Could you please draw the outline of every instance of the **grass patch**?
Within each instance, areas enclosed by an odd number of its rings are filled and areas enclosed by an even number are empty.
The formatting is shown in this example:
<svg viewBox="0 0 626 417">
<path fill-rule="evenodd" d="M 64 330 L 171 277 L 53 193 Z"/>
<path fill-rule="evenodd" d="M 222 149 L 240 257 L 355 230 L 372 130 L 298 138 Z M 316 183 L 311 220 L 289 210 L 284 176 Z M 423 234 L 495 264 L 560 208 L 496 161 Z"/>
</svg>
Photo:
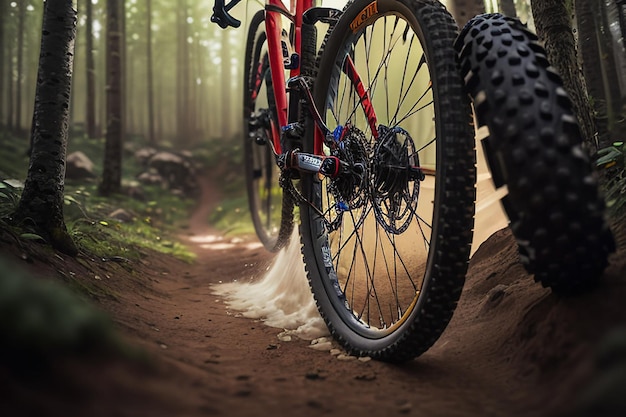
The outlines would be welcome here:
<svg viewBox="0 0 626 417">
<path fill-rule="evenodd" d="M 195 259 L 195 255 L 176 239 L 175 232 L 186 224 L 194 204 L 193 200 L 180 198 L 153 186 L 143 188 L 148 201 L 141 201 L 120 195 L 107 198 L 103 198 L 97 195 L 96 185 L 68 187 L 65 200 L 65 213 L 67 229 L 81 250 L 102 258 L 112 258 L 119 257 L 136 260 L 144 256 L 144 249 L 150 249 L 191 263 Z M 121 221 L 114 217 L 114 213 L 122 209 L 127 220 Z"/>
<path fill-rule="evenodd" d="M 606 179 L 605 188 L 607 206 L 611 215 L 617 217 L 626 211 L 626 144 L 622 141 L 615 142 L 610 146 L 599 150 L 596 165 L 603 170 Z"/>
<path fill-rule="evenodd" d="M 139 200 L 123 195 L 119 195 L 105 198 L 99 196 L 97 190 L 97 181 L 69 181 L 65 184 L 64 203 L 64 216 L 68 230 L 81 251 L 95 257 L 106 258 L 122 257 L 128 259 L 140 259 L 147 249 L 174 256 L 187 262 L 194 261 L 194 254 L 176 239 L 175 233 L 185 225 L 196 202 L 173 194 L 157 186 L 142 186 L 143 199 Z M 28 143 L 23 143 L 16 138 L 3 134 L 0 138 L 0 158 L 3 162 L 0 174 L 0 180 L 9 178 L 24 181 L 28 164 L 27 151 Z M 95 164 L 95 173 L 100 172 L 101 168 L 104 139 L 90 139 L 79 132 L 74 132 L 68 143 L 68 153 L 79 150 L 86 154 Z M 7 218 L 14 211 L 22 189 L 5 182 L 0 182 L 0 217 Z M 123 186 L 138 186 L 134 178 L 143 169 L 132 156 L 132 150 L 144 145 L 139 142 L 129 144 L 123 160 Z M 124 223 L 112 217 L 113 213 L 120 209 L 127 213 Z M 25 238 L 36 240 L 37 236 L 33 234 L 27 235 L 16 231 L 12 232 Z M 13 227 L 7 219 L 2 226 L 5 229 Z M 16 158 L 15 155 L 24 155 L 24 158 Z"/>
<path fill-rule="evenodd" d="M 231 196 L 231 197 L 222 201 L 213 211 L 210 216 L 209 221 L 215 227 L 219 230 L 228 235 L 241 235 L 254 234 L 255 232 L 251 219 L 246 195 Z"/>
</svg>

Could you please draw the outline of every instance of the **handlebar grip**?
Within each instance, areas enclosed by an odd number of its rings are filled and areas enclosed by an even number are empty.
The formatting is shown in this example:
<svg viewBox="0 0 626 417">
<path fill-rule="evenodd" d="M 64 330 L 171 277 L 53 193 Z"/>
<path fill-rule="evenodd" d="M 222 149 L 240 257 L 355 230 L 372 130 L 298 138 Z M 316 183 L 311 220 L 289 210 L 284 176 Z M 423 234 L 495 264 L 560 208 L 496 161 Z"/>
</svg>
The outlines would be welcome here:
<svg viewBox="0 0 626 417">
<path fill-rule="evenodd" d="M 241 0 L 232 0 L 227 4 L 225 6 L 225 0 L 216 0 L 213 9 L 213 14 L 211 17 L 211 22 L 215 23 L 223 29 L 225 29 L 230 26 L 236 28 L 240 26 L 241 22 L 230 15 L 228 11 L 237 4 Z"/>
</svg>

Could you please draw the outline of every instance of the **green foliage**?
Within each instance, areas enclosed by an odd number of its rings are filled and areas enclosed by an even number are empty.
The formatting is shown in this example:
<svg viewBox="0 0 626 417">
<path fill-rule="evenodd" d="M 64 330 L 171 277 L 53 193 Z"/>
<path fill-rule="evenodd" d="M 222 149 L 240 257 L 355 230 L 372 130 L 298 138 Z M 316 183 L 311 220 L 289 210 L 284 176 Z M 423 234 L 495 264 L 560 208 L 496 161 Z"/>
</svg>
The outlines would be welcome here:
<svg viewBox="0 0 626 417">
<path fill-rule="evenodd" d="M 245 195 L 237 197 L 232 197 L 224 200 L 214 209 L 210 216 L 209 221 L 213 225 L 219 230 L 226 234 L 234 235 L 251 234 L 255 233 L 254 228 L 252 223 L 248 206 L 247 197 Z"/>
<path fill-rule="evenodd" d="M 178 226 L 188 218 L 193 202 L 189 200 L 184 200 L 165 192 L 157 187 L 146 187 L 146 197 L 152 198 L 148 201 L 140 201 L 126 196 L 115 196 L 107 199 L 97 196 L 96 185 L 82 185 L 67 191 L 65 198 L 65 214 L 68 231 L 82 250 L 101 258 L 121 257 L 131 259 L 139 259 L 143 253 L 143 249 L 151 249 L 190 262 L 194 259 L 194 255 L 183 245 L 175 240 L 172 236 Z M 112 212 L 121 208 L 132 217 L 127 221 L 122 222 L 111 217 Z"/>
<path fill-rule="evenodd" d="M 612 213 L 620 213 L 626 206 L 626 145 L 622 142 L 615 142 L 613 145 L 599 150 L 596 165 L 600 168 L 605 171 L 607 180 L 606 191 L 607 204 Z"/>
<path fill-rule="evenodd" d="M 27 145 L 23 138 L 17 138 L 2 132 L 0 132 L 0 161 L 2 161 L 0 165 L 0 178 L 5 179 L 25 178 L 28 166 Z"/>
<path fill-rule="evenodd" d="M 19 202 L 20 189 L 10 182 L 5 180 L 0 180 L 0 219 L 4 219 L 8 217 L 15 212 L 16 209 Z"/>
<path fill-rule="evenodd" d="M 68 230 L 82 252 L 101 258 L 121 257 L 131 259 L 139 259 L 146 248 L 171 255 L 189 262 L 194 259 L 194 255 L 185 247 L 172 237 L 177 228 L 184 225 L 194 204 L 192 200 L 182 198 L 155 186 L 142 187 L 143 199 L 139 200 L 123 195 L 104 198 L 98 195 L 96 182 L 78 182 L 73 181 L 65 183 L 64 204 L 64 216 Z M 16 181 L 1 180 L 3 178 L 26 178 L 25 167 L 29 166 L 27 161 L 14 155 L 26 155 L 27 142 L 8 137 L 0 143 L 0 158 L 3 162 L 0 174 L 0 219 L 7 219 L 17 208 L 22 188 Z M 74 130 L 68 144 L 68 153 L 79 150 L 86 154 L 95 164 L 97 173 L 102 163 L 103 139 L 89 139 L 80 131 Z M 126 188 L 138 185 L 134 182 L 134 178 L 141 168 L 130 155 L 134 148 L 144 145 L 138 139 L 133 146 L 128 146 L 123 171 L 124 176 L 123 183 Z M 113 219 L 109 216 L 117 209 L 122 209 L 131 214 L 131 219 L 124 223 Z M 30 231 L 12 231 L 23 240 L 44 240 L 38 235 Z M 0 220 L 2 229 L 9 229 L 13 227 L 8 220 Z"/>
</svg>

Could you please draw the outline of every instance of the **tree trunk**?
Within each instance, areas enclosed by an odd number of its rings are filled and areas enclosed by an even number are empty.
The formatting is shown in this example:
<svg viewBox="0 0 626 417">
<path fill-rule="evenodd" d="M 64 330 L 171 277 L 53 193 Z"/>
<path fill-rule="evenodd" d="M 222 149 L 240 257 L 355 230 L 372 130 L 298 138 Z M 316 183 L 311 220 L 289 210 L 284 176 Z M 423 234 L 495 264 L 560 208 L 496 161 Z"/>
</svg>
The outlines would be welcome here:
<svg viewBox="0 0 626 417">
<path fill-rule="evenodd" d="M 148 124 L 148 143 L 153 146 L 156 145 L 155 129 L 154 122 L 154 92 L 152 51 L 152 0 L 146 0 L 147 15 L 146 32 L 147 60 L 147 78 Z"/>
<path fill-rule="evenodd" d="M 188 28 L 188 22 L 187 1 L 183 0 L 179 3 L 178 14 L 178 72 L 177 77 L 178 81 L 177 86 L 177 125 L 178 143 L 185 143 L 189 138 L 189 92 L 190 88 L 189 65 Z"/>
<path fill-rule="evenodd" d="M 515 6 L 514 0 L 498 0 L 498 3 L 499 9 L 502 14 L 506 16 L 513 17 L 517 17 L 517 12 Z"/>
<path fill-rule="evenodd" d="M 592 115 L 592 109 L 586 91 L 584 79 L 579 71 L 576 47 L 570 15 L 572 0 L 531 0 L 532 11 L 538 35 L 545 45 L 549 60 L 563 80 L 565 89 L 571 98 L 578 121 L 583 139 L 590 153 L 594 153 L 597 149 L 596 127 Z"/>
<path fill-rule="evenodd" d="M 623 140 L 623 136 L 624 124 L 622 110 L 622 95 L 625 82 L 622 56 L 624 53 L 623 47 L 617 42 L 621 32 L 613 33 L 612 28 L 619 20 L 616 5 L 613 1 L 602 0 L 600 7 L 600 11 L 602 26 L 601 37 L 601 58 L 604 73 L 609 87 L 607 91 L 608 129 L 611 135 L 611 140 Z"/>
<path fill-rule="evenodd" d="M 108 40 L 106 35 L 106 31 L 102 30 L 99 40 L 98 53 L 96 67 L 104 69 L 104 75 L 96 79 L 97 85 L 97 91 L 105 92 L 97 97 L 98 103 L 97 109 L 98 117 L 95 119 L 100 121 L 97 124 L 97 137 L 103 137 L 106 133 L 106 126 L 108 122 L 107 115 L 107 74 L 107 44 Z M 104 9 L 107 5 L 102 5 Z M 105 14 L 103 10 L 101 16 Z"/>
<path fill-rule="evenodd" d="M 120 141 L 123 142 L 125 138 L 127 130 L 127 111 L 129 106 L 127 104 L 128 100 L 128 88 L 127 84 L 129 71 L 128 62 L 126 28 L 126 0 L 117 0 L 118 8 L 118 19 L 119 37 L 120 63 L 121 70 L 120 75 L 121 114 L 122 114 L 120 132 L 121 137 Z"/>
<path fill-rule="evenodd" d="M 626 0 L 616 0 L 617 9 L 619 20 L 620 29 L 622 36 L 622 46 L 626 49 Z"/>
<path fill-rule="evenodd" d="M 577 21 L 579 47 L 582 60 L 582 66 L 588 93 L 591 99 L 598 135 L 598 145 L 600 148 L 605 147 L 610 144 L 610 140 L 608 128 L 607 98 L 606 94 L 605 79 L 602 68 L 601 56 L 601 51 L 599 50 L 602 46 L 598 41 L 598 36 L 600 29 L 596 23 L 596 18 L 599 18 L 598 8 L 597 0 L 575 0 L 575 6 Z"/>
<path fill-rule="evenodd" d="M 6 102 L 7 106 L 6 115 L 6 127 L 8 131 L 12 132 L 14 128 L 14 68 L 13 55 L 15 43 L 11 37 L 7 37 L 6 44 L 7 61 L 6 96 Z"/>
<path fill-rule="evenodd" d="M 106 82 L 107 86 L 106 99 L 106 139 L 102 181 L 99 188 L 100 194 L 106 196 L 121 192 L 122 133 L 122 99 L 121 84 L 122 86 L 121 39 L 118 0 L 106 0 L 108 16 L 107 20 L 106 69 Z"/>
<path fill-rule="evenodd" d="M 462 28 L 470 19 L 479 14 L 485 13 L 485 7 L 484 0 L 452 0 L 448 2 L 448 7 L 458 26 Z"/>
<path fill-rule="evenodd" d="M 222 97 L 221 101 L 222 115 L 221 121 L 222 125 L 222 140 L 228 140 L 231 133 L 231 126 L 230 122 L 231 118 L 231 112 L 230 105 L 232 92 L 230 87 L 233 83 L 231 72 L 230 54 L 229 35 L 229 31 L 222 31 L 221 56 L 221 81 Z"/>
<path fill-rule="evenodd" d="M 72 0 L 47 0 L 45 5 L 35 104 L 32 149 L 29 167 L 23 192 L 14 217 L 17 222 L 30 222 L 41 235 L 56 249 L 74 257 L 79 252 L 67 231 L 63 216 L 63 199 L 69 107 L 76 27 L 76 12 L 72 7 Z"/>
<path fill-rule="evenodd" d="M 7 0 L 0 0 L 0 127 L 2 124 L 3 120 L 5 96 L 4 95 L 4 79 L 5 75 L 4 70 L 5 60 L 4 62 L 5 47 L 4 38 L 6 21 L 6 9 L 5 5 Z"/>
<path fill-rule="evenodd" d="M 22 117 L 22 90 L 24 79 L 23 57 L 24 55 L 24 37 L 26 14 L 26 7 L 27 5 L 25 1 L 21 1 L 17 3 L 18 5 L 18 19 L 17 42 L 17 49 L 16 53 L 17 57 L 17 74 L 15 98 L 15 120 L 14 124 L 15 128 L 14 130 L 17 134 L 21 134 L 23 130 Z"/>
<path fill-rule="evenodd" d="M 93 5 L 92 0 L 86 0 L 85 3 L 86 25 L 86 126 L 87 136 L 90 138 L 96 138 L 96 109 L 95 105 L 96 101 L 95 75 L 95 61 L 94 54 L 93 31 Z"/>
<path fill-rule="evenodd" d="M 129 59 L 127 65 L 122 64 L 122 69 L 123 73 L 122 80 L 122 113 L 124 116 L 124 121 L 122 127 L 123 135 L 131 137 L 137 132 L 137 126 L 138 126 L 135 109 L 132 102 L 128 103 L 124 102 L 127 96 L 131 101 L 136 96 L 134 59 Z M 130 52 L 129 56 L 134 57 L 134 52 L 132 48 L 128 48 Z M 121 62 L 125 62 L 123 58 Z"/>
</svg>

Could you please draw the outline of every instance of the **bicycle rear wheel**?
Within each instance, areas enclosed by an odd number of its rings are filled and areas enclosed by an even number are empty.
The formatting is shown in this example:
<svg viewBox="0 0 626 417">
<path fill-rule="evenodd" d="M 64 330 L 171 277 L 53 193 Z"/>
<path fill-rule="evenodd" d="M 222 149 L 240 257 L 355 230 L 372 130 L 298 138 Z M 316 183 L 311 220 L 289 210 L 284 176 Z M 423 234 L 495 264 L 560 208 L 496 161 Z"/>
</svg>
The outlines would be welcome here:
<svg viewBox="0 0 626 417">
<path fill-rule="evenodd" d="M 468 92 L 474 100 L 478 124 L 489 128 L 490 137 L 482 141 L 496 187 L 508 186 L 508 194 L 502 202 L 510 219 L 512 231 L 517 241 L 522 262 L 542 285 L 562 294 L 582 292 L 596 285 L 607 263 L 608 254 L 614 250 L 614 242 L 604 217 L 604 203 L 588 157 L 582 149 L 582 139 L 569 99 L 562 86 L 562 81 L 550 66 L 545 51 L 539 44 L 536 37 L 518 20 L 496 14 L 475 16 L 463 29 L 456 43 L 459 61 Z"/>
<path fill-rule="evenodd" d="M 463 92 L 453 49 L 456 27 L 452 18 L 438 2 L 418 0 L 356 0 L 348 4 L 333 30 L 326 36 L 320 54 L 314 89 L 314 100 L 326 124 L 335 129 L 336 139 L 324 147 L 325 154 L 341 159 L 351 170 L 333 179 L 304 175 L 302 179 L 302 192 L 308 203 L 300 203 L 302 251 L 310 285 L 320 312 L 334 338 L 354 355 L 396 362 L 406 361 L 423 353 L 438 339 L 450 320 L 463 287 L 472 237 L 475 188 L 475 154 L 469 100 Z M 313 152 L 312 129 L 308 129 L 304 151 Z M 354 81 L 353 73 L 359 73 L 361 84 Z M 373 120 L 371 108 L 376 112 L 377 121 Z"/>
<path fill-rule="evenodd" d="M 264 12 L 260 10 L 251 21 L 248 34 L 245 59 L 244 87 L 244 161 L 249 207 L 255 231 L 267 250 L 274 252 L 285 246 L 289 240 L 293 227 L 293 217 L 294 201 L 288 193 L 284 193 L 279 183 L 280 171 L 276 165 L 272 144 L 275 137 L 280 134 L 269 64 L 265 29 Z"/>
</svg>

